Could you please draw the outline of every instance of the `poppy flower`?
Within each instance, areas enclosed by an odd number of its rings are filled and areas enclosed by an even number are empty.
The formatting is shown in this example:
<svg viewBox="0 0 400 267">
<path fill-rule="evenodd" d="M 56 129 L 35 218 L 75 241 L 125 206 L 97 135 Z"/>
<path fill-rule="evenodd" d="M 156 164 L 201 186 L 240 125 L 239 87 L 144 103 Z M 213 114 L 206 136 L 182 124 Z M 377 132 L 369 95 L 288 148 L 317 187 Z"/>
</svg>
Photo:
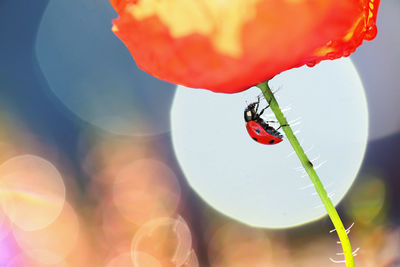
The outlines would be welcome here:
<svg viewBox="0 0 400 267">
<path fill-rule="evenodd" d="M 371 40 L 377 35 L 376 18 L 380 0 L 232 0 L 228 1 L 214 0 L 110 0 L 120 17 L 113 21 L 113 31 L 129 49 L 138 66 L 145 71 L 160 79 L 190 87 L 208 89 L 216 92 L 229 93 L 240 92 L 252 86 L 268 80 L 283 71 L 306 64 L 312 66 L 323 60 L 349 56 L 365 40 Z"/>
</svg>

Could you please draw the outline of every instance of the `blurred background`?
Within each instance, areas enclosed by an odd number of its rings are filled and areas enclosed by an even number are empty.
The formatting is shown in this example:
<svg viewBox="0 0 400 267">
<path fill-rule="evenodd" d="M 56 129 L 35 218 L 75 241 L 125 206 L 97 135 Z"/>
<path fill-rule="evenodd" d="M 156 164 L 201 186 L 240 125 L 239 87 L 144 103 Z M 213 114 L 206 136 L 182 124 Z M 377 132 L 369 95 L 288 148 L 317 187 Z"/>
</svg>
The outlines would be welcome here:
<svg viewBox="0 0 400 267">
<path fill-rule="evenodd" d="M 290 228 L 272 229 L 253 227 L 218 212 L 195 192 L 189 184 L 176 155 L 170 124 L 170 111 L 173 104 L 176 86 L 156 79 L 138 69 L 127 50 L 110 30 L 112 19 L 117 16 L 107 1 L 83 0 L 0 0 L 0 266 L 120 266 L 191 266 L 336 266 L 329 259 L 342 260 L 336 234 L 328 232 L 333 228 L 328 217 Z M 374 41 L 364 44 L 351 57 L 364 85 L 368 102 L 369 124 L 368 142 L 362 163 L 354 182 L 337 207 L 346 227 L 352 226 L 349 240 L 357 251 L 356 266 L 400 266 L 400 203 L 399 160 L 396 153 L 400 148 L 400 119 L 398 105 L 400 94 L 398 82 L 400 63 L 400 2 L 396 0 L 383 0 L 378 17 L 378 36 Z"/>
</svg>

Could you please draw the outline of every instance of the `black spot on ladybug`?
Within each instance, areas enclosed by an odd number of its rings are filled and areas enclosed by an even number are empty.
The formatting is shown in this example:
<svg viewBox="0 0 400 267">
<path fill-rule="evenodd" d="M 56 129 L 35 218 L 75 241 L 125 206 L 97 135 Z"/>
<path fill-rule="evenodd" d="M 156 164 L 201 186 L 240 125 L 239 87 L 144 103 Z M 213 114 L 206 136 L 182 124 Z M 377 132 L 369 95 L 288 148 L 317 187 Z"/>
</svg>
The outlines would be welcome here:
<svg viewBox="0 0 400 267">
<path fill-rule="evenodd" d="M 273 144 L 275 141 L 276 140 L 273 140 L 269 141 L 269 144 Z"/>
<path fill-rule="evenodd" d="M 256 143 L 258 141 L 257 138 L 252 137 L 254 141 L 255 139 Z"/>
<path fill-rule="evenodd" d="M 256 133 L 259 134 L 260 133 L 260 129 L 256 129 Z"/>
</svg>

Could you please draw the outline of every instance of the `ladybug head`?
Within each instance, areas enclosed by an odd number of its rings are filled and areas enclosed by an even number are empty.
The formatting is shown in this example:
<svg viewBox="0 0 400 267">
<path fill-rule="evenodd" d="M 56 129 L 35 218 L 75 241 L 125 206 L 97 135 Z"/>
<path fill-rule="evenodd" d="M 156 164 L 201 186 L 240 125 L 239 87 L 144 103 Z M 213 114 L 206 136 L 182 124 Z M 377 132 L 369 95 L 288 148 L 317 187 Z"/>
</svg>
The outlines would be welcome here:
<svg viewBox="0 0 400 267">
<path fill-rule="evenodd" d="M 257 113 L 255 109 L 256 103 L 251 103 L 253 104 L 249 104 L 244 111 L 244 118 L 246 122 L 248 122 L 256 119 Z"/>
</svg>

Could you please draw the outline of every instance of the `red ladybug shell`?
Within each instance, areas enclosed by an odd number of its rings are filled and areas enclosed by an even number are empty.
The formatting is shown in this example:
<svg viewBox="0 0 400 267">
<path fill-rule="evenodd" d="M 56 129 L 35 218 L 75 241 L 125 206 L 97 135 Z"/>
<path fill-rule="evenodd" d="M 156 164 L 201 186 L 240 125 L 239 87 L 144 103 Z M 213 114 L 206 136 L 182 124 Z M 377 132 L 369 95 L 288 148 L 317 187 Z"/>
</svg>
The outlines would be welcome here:
<svg viewBox="0 0 400 267">
<path fill-rule="evenodd" d="M 250 121 L 246 123 L 246 128 L 249 134 L 252 138 L 254 140 L 257 142 L 268 145 L 270 145 L 279 143 L 283 140 L 267 132 L 260 124 L 255 121 Z"/>
</svg>

